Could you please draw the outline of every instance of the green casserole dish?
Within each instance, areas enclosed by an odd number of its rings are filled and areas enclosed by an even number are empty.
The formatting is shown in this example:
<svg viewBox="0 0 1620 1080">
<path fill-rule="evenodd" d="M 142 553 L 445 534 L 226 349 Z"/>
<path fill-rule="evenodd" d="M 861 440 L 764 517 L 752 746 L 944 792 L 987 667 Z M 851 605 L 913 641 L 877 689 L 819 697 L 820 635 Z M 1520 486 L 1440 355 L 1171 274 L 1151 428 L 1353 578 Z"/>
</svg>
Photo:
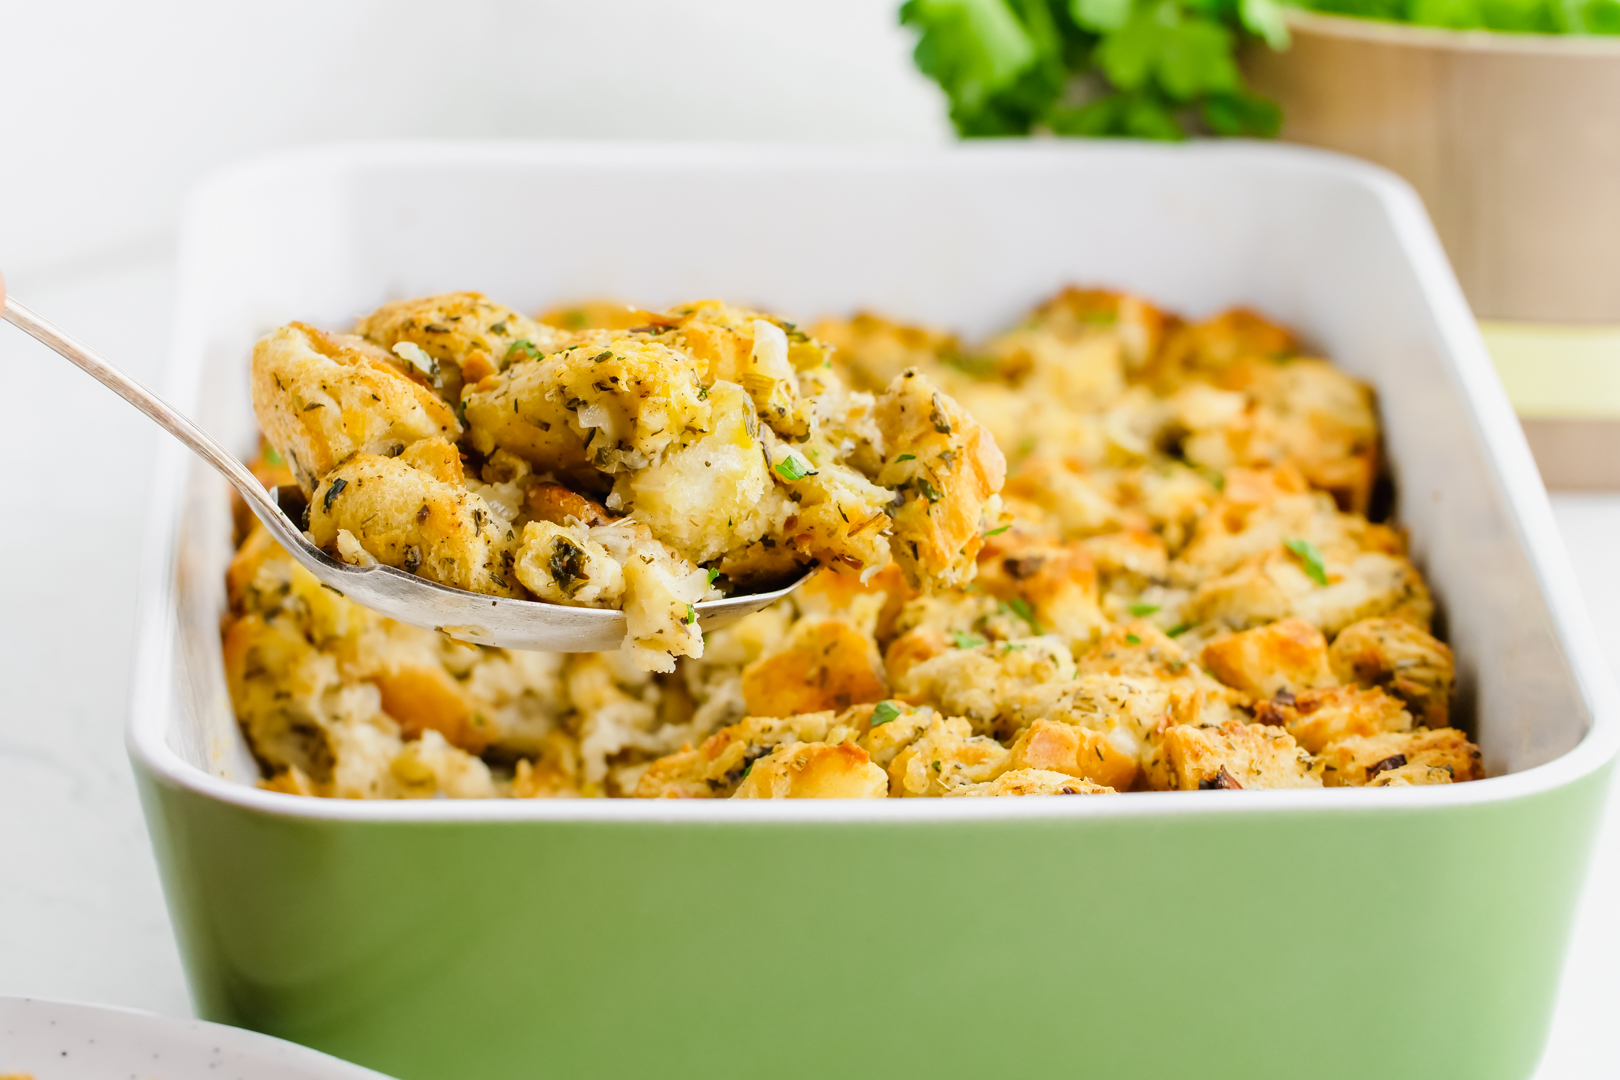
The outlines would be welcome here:
<svg viewBox="0 0 1620 1080">
<path fill-rule="evenodd" d="M 229 710 L 217 638 L 231 514 L 224 484 L 176 450 L 163 458 L 154 498 L 129 745 L 199 1015 L 292 1039 L 407 1080 L 557 1076 L 682 1076 L 1529 1077 L 1538 1060 L 1617 740 L 1614 698 L 1527 449 L 1420 203 L 1387 173 L 1331 155 L 1272 147 L 990 146 L 914 152 L 451 143 L 339 147 L 277 155 L 224 172 L 200 188 L 188 213 L 170 400 L 249 449 L 246 356 L 255 336 L 289 317 L 338 323 L 387 297 L 472 287 L 534 306 L 576 296 L 730 296 L 806 317 L 866 306 L 978 333 L 1066 282 L 1120 286 L 1197 315 L 1240 302 L 1278 317 L 1378 391 L 1399 508 L 1458 660 L 1458 710 L 1484 753 L 1489 780 L 1437 787 L 1135 794 L 1118 798 L 759 803 L 630 801 L 340 802 L 263 792 Z"/>
</svg>

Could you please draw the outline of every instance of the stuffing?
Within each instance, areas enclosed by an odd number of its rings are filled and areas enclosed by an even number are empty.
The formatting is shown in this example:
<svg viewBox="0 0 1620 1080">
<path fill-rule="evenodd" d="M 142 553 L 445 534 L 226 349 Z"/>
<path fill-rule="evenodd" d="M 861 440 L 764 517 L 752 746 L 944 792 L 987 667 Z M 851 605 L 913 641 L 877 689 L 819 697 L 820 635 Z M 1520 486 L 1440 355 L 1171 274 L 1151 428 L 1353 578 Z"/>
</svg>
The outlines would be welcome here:
<svg viewBox="0 0 1620 1080">
<path fill-rule="evenodd" d="M 1258 703 L 1255 716 L 1259 722 L 1281 727 L 1309 752 L 1319 754 L 1328 745 L 1353 736 L 1373 736 L 1388 732 L 1406 732 L 1414 726 L 1412 717 L 1398 700 L 1377 689 L 1335 686 L 1294 694 L 1284 691 L 1276 699 Z"/>
<path fill-rule="evenodd" d="M 961 797 L 1110 794 L 1115 793 L 1112 788 L 1064 773 L 1039 769 L 1014 769 L 989 782 L 959 786 L 946 792 L 946 797 Z"/>
<path fill-rule="evenodd" d="M 310 502 L 309 533 L 315 544 L 335 551 L 348 562 L 361 562 L 361 551 L 376 561 L 448 586 L 502 596 L 521 595 L 511 579 L 514 559 L 508 527 L 482 497 L 469 491 L 463 482 L 459 456 L 447 441 L 435 439 L 417 442 L 396 458 L 359 453 L 324 477 Z"/>
<path fill-rule="evenodd" d="M 1254 698 L 1271 698 L 1283 692 L 1294 693 L 1333 684 L 1334 680 L 1328 661 L 1328 645 L 1322 633 L 1309 623 L 1296 619 L 1286 619 L 1218 639 L 1205 646 L 1199 657 L 1203 667 L 1219 681 Z"/>
<path fill-rule="evenodd" d="M 973 578 L 985 532 L 1001 524 L 994 497 L 1003 485 L 1007 463 L 989 433 L 958 405 L 917 372 L 909 370 L 896 377 L 877 404 L 877 420 L 890 454 L 877 478 L 883 486 L 902 493 L 903 501 L 893 514 L 895 555 L 912 586 L 931 581 L 944 586 L 964 585 Z"/>
<path fill-rule="evenodd" d="M 824 319 L 812 328 L 813 336 L 834 349 L 835 363 L 848 374 L 851 383 L 856 389 L 876 392 L 887 388 L 893 379 L 909 368 L 930 366 L 935 363 L 953 363 L 961 351 L 955 336 L 927 328 L 900 324 L 871 313 L 861 312 L 848 319 Z"/>
<path fill-rule="evenodd" d="M 753 715 L 778 716 L 848 709 L 851 705 L 881 701 L 887 694 L 883 666 L 873 640 L 839 619 L 802 620 L 790 632 L 781 650 L 746 667 L 742 674 L 742 688 L 747 709 Z"/>
<path fill-rule="evenodd" d="M 1010 752 L 994 738 L 974 735 L 968 720 L 935 715 L 922 733 L 895 756 L 888 766 L 889 795 L 902 797 L 941 796 L 960 786 L 988 781 L 1005 769 Z"/>
<path fill-rule="evenodd" d="M 1430 729 L 1418 728 L 1407 732 L 1393 731 L 1370 735 L 1352 735 L 1329 744 L 1318 755 L 1316 767 L 1324 785 L 1329 787 L 1378 785 L 1386 771 L 1404 770 L 1380 786 L 1398 786 L 1475 780 L 1483 777 L 1479 750 L 1460 732 L 1452 728 Z M 1437 774 L 1446 773 L 1446 781 L 1440 781 Z"/>
<path fill-rule="evenodd" d="M 1162 733 L 1146 765 L 1147 778 L 1153 790 L 1253 789 L 1319 787 L 1323 784 L 1311 770 L 1311 758 L 1288 733 L 1263 725 L 1229 721 L 1217 727 L 1171 726 Z"/>
<path fill-rule="evenodd" d="M 1243 309 L 1188 324 L 1128 294 L 1069 288 L 982 344 L 866 314 L 818 323 L 813 336 L 775 315 L 710 299 L 655 312 L 607 301 L 565 305 L 531 319 L 469 292 L 387 304 L 344 336 L 290 323 L 255 347 L 252 384 L 266 439 L 250 469 L 267 485 L 297 482 L 310 497 L 309 535 L 329 552 L 356 565 L 385 564 L 481 593 L 623 610 L 630 633 L 616 652 L 556 656 L 472 646 L 380 616 L 319 585 L 239 506 L 222 640 L 229 697 L 268 789 L 309 798 L 832 798 L 977 797 L 1259 788 L 1429 785 L 1482 779 L 1480 751 L 1450 723 L 1455 661 L 1430 629 L 1434 605 L 1397 529 L 1366 517 L 1382 462 L 1372 389 L 1302 350 L 1289 331 Z M 705 635 L 696 605 L 808 576 L 788 597 Z"/>
<path fill-rule="evenodd" d="M 267 440 L 287 463 L 306 496 L 312 496 L 318 482 L 357 454 L 391 456 L 422 439 L 457 439 L 462 430 L 451 407 L 438 397 L 424 377 L 387 352 L 356 336 L 329 334 L 298 322 L 276 329 L 254 346 L 250 383 L 255 414 Z"/>
<path fill-rule="evenodd" d="M 1010 770 L 1032 769 L 1059 773 L 1092 781 L 1099 785 L 1116 790 L 1129 790 L 1139 774 L 1139 764 L 1132 746 L 1122 747 L 1103 733 L 1075 725 L 1040 718 L 1021 731 L 1011 747 L 1007 765 Z"/>
<path fill-rule="evenodd" d="M 888 796 L 889 778 L 882 768 L 873 764 L 865 751 L 847 741 L 837 745 L 793 743 L 781 745 L 753 763 L 734 792 L 733 798 L 882 798 Z"/>
<path fill-rule="evenodd" d="M 1380 687 L 1404 701 L 1423 725 L 1433 728 L 1448 726 L 1455 663 L 1450 648 L 1410 620 L 1395 618 L 1371 618 L 1354 623 L 1341 630 L 1329 650 L 1329 660 L 1337 681 L 1369 687 Z"/>
<path fill-rule="evenodd" d="M 477 294 L 468 292 L 387 303 L 357 323 L 356 334 L 405 359 L 432 379 L 446 401 L 459 402 L 463 385 L 475 384 L 503 369 L 516 357 L 553 350 L 568 341 L 568 336 Z"/>
<path fill-rule="evenodd" d="M 851 387 L 831 364 L 831 348 L 776 316 L 707 300 L 655 314 L 607 304 L 568 309 L 547 322 L 530 319 L 472 292 L 392 302 L 358 321 L 356 335 L 332 335 L 295 322 L 268 335 L 254 350 L 254 401 L 268 441 L 312 500 L 311 534 L 330 554 L 360 566 L 390 565 L 450 586 L 487 594 L 625 610 L 628 628 L 623 649 L 648 671 L 671 672 L 677 657 L 699 657 L 704 646 L 691 606 L 730 594 L 774 587 L 823 564 L 870 575 L 896 562 L 913 588 L 961 585 L 972 578 L 982 535 L 1000 525 L 1005 462 L 988 432 L 925 375 L 907 369 L 880 396 Z"/>
</svg>

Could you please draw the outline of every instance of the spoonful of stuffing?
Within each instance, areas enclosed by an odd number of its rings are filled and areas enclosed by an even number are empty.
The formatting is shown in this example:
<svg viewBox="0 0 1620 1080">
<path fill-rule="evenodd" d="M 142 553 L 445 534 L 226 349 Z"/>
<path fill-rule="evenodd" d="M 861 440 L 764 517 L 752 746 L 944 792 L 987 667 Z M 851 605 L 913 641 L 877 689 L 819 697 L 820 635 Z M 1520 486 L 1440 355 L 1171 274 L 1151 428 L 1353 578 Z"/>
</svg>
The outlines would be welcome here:
<svg viewBox="0 0 1620 1080">
<path fill-rule="evenodd" d="M 273 488 L 183 415 L 90 349 L 7 296 L 2 316 L 125 398 L 229 480 L 269 535 L 323 584 L 391 618 L 476 644 L 556 652 L 623 650 L 642 670 L 673 671 L 676 656 L 702 656 L 704 634 L 782 599 L 820 565 L 873 574 L 894 559 L 916 589 L 969 581 L 984 534 L 1000 526 L 1004 460 L 989 433 L 923 375 L 907 369 L 877 394 L 852 389 L 832 363 L 831 349 L 776 317 L 710 300 L 656 313 L 607 304 L 589 305 L 596 318 L 532 319 L 472 292 L 387 303 L 344 334 L 292 322 L 258 340 L 251 358 L 252 403 L 268 448 L 259 472 L 286 480 Z"/>
</svg>

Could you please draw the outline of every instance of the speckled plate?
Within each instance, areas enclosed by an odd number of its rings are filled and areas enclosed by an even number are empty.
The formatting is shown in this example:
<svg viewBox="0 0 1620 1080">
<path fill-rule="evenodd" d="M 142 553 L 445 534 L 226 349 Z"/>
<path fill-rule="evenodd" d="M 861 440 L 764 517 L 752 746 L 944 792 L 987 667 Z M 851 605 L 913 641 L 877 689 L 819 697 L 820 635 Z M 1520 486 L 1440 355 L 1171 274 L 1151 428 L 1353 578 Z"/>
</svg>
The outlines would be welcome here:
<svg viewBox="0 0 1620 1080">
<path fill-rule="evenodd" d="M 0 996 L 0 1078 L 30 1077 L 34 1080 L 226 1080 L 388 1080 L 383 1075 L 286 1041 L 232 1027 L 198 1020 L 182 1020 L 123 1009 Z"/>
</svg>

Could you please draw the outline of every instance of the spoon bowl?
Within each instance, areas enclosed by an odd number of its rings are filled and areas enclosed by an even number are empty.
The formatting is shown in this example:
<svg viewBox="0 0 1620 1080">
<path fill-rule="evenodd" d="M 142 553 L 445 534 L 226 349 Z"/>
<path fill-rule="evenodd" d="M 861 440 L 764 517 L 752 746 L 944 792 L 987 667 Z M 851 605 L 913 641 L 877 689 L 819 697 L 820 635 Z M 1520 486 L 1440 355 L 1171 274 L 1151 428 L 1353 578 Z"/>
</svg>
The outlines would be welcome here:
<svg viewBox="0 0 1620 1080">
<path fill-rule="evenodd" d="M 302 517 L 303 495 L 295 489 L 267 489 L 240 461 L 178 411 L 88 347 L 6 295 L 4 280 L 0 277 L 0 317 L 45 344 L 128 401 L 220 472 L 285 550 L 325 586 L 354 601 L 400 622 L 434 630 L 464 642 L 521 650 L 560 652 L 615 651 L 626 637 L 627 622 L 623 611 L 563 605 L 485 595 L 438 584 L 390 566 L 357 567 L 334 558 L 312 543 L 288 511 Z M 717 630 L 788 595 L 809 577 L 809 572 L 772 591 L 747 594 L 693 604 L 702 631 Z"/>
</svg>

